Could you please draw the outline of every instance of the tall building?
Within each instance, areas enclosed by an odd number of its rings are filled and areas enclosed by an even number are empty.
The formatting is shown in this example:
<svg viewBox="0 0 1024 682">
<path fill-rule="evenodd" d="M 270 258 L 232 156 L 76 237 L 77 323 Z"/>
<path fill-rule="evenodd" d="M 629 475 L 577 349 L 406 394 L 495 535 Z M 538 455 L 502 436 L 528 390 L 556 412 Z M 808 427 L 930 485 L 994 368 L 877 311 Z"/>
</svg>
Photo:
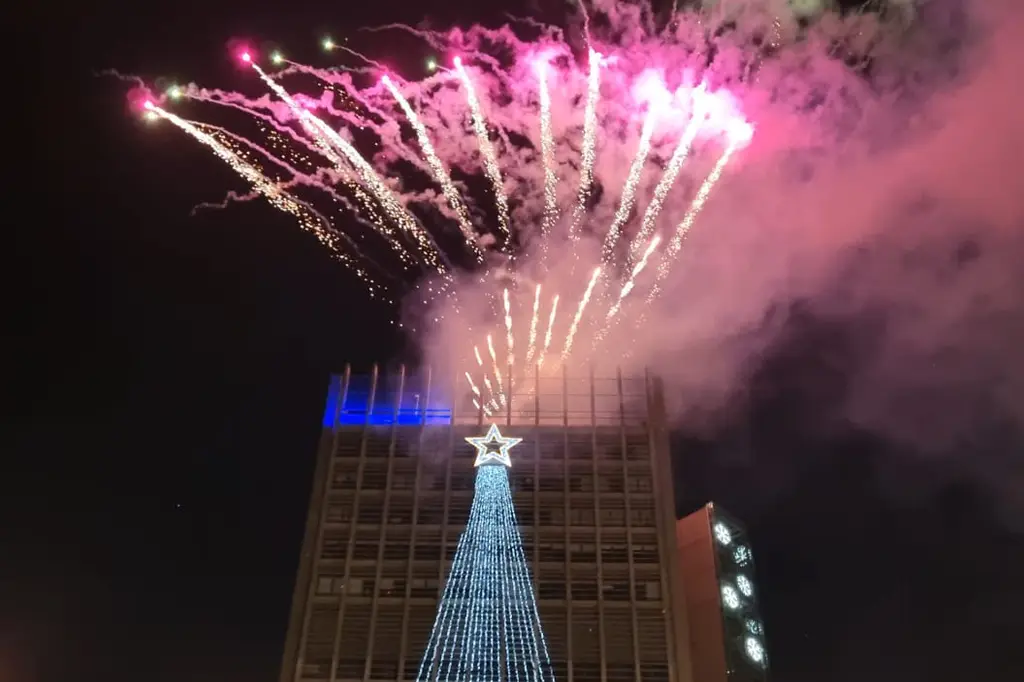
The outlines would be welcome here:
<svg viewBox="0 0 1024 682">
<path fill-rule="evenodd" d="M 356 682 L 440 679 L 444 676 L 420 669 L 445 602 L 442 596 L 471 517 L 478 451 L 464 439 L 483 436 L 493 423 L 508 437 L 523 439 L 512 451 L 507 478 L 549 660 L 541 677 L 566 682 L 692 682 L 687 614 L 677 547 L 673 489 L 661 385 L 650 377 L 560 377 L 523 379 L 503 406 L 493 410 L 473 403 L 473 393 L 452 379 L 423 374 L 380 377 L 376 370 L 366 379 L 346 373 L 331 382 L 280 682 Z M 465 680 L 491 680 L 477 666 Z M 494 666 L 493 679 L 510 679 L 506 667 Z"/>
<path fill-rule="evenodd" d="M 685 609 L 690 628 L 690 650 L 694 679 L 705 682 L 766 682 L 768 663 L 755 579 L 753 555 L 745 527 L 714 504 L 709 504 L 677 522 L 677 543 L 685 591 Z"/>
</svg>

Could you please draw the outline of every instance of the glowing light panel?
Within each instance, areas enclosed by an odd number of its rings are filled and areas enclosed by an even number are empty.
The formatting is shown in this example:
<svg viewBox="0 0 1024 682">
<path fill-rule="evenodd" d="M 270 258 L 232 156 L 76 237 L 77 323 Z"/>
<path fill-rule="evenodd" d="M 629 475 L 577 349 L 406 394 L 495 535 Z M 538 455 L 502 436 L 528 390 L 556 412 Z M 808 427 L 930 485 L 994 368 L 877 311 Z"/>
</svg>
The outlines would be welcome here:
<svg viewBox="0 0 1024 682">
<path fill-rule="evenodd" d="M 729 545 L 732 541 L 732 535 L 728 528 L 723 523 L 716 523 L 713 528 L 713 531 L 716 538 L 722 545 Z"/>
<path fill-rule="evenodd" d="M 730 585 L 724 585 L 721 590 L 722 601 L 727 608 L 734 610 L 739 608 L 741 604 L 740 596 L 736 588 Z"/>
<path fill-rule="evenodd" d="M 765 660 L 765 652 L 763 646 L 758 638 L 750 636 L 745 639 L 744 646 L 747 656 L 754 662 L 763 665 Z"/>
</svg>

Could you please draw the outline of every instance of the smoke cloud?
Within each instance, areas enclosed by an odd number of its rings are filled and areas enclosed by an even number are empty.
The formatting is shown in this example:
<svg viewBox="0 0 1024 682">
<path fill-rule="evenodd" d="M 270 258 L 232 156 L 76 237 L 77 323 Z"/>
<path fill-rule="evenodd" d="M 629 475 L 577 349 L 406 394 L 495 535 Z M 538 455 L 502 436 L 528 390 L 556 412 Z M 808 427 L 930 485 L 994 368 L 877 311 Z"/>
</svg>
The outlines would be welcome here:
<svg viewBox="0 0 1024 682">
<path fill-rule="evenodd" d="M 882 3 L 884 12 L 826 12 L 820 3 L 759 0 L 706 3 L 704 10 L 655 11 L 645 4 L 590 1 L 562 29 L 519 18 L 502 27 L 439 31 L 402 26 L 374 29 L 431 48 L 442 67 L 423 81 L 388 74 L 416 112 L 478 229 L 485 263 L 476 265 L 454 222 L 454 212 L 391 92 L 379 82 L 381 63 L 368 58 L 349 71 L 288 65 L 278 79 L 307 78 L 300 106 L 330 122 L 373 163 L 386 187 L 423 225 L 446 225 L 435 238 L 456 273 L 449 281 L 424 280 L 405 301 L 403 322 L 416 332 L 425 360 L 446 373 L 473 372 L 479 391 L 491 364 L 485 337 L 491 335 L 499 368 L 522 380 L 529 348 L 556 377 L 564 354 L 569 365 L 652 370 L 665 379 L 673 415 L 689 431 L 712 433 L 750 421 L 767 401 L 787 406 L 775 421 L 798 420 L 810 438 L 855 430 L 968 469 L 998 493 L 1020 483 L 1021 465 L 1013 455 L 974 460 L 964 452 L 1015 452 L 1024 440 L 1024 190 L 1019 164 L 1024 155 L 1024 91 L 1015 86 L 1024 62 L 1024 6 L 1013 0 L 928 0 Z M 245 150 L 289 159 L 287 186 L 324 190 L 323 160 L 301 165 L 322 152 L 314 140 L 296 135 L 295 110 L 275 99 L 188 86 L 189 98 L 249 112 L 279 139 Z M 628 295 L 621 295 L 634 263 L 625 258 L 693 112 L 702 106 L 700 86 L 710 93 L 715 113 L 699 134 L 653 225 L 663 244 Z M 604 265 L 568 353 L 570 330 L 617 212 L 651 107 L 661 107 L 622 238 Z M 569 222 L 580 190 L 589 62 L 602 59 L 593 179 L 581 232 L 570 234 Z M 454 58 L 461 57 L 488 126 L 514 231 L 509 237 L 496 229 L 495 197 Z M 742 120 L 755 126 L 751 143 L 735 153 L 686 235 L 678 229 Z M 558 220 L 547 230 L 539 72 L 548 84 Z M 508 289 L 515 350 L 507 348 L 503 290 Z M 555 295 L 558 302 L 550 350 L 541 349 Z M 686 237 L 678 256 L 665 260 L 666 247 L 676 234 Z M 387 215 L 365 217 L 368 235 Z M 536 324 L 532 322 L 537 285 L 543 290 Z M 659 271 L 666 273 L 657 297 L 650 296 Z M 607 315 L 621 297 L 621 313 Z"/>
<path fill-rule="evenodd" d="M 650 36 L 647 15 L 620 12 L 616 3 L 591 3 L 589 28 L 593 41 L 610 34 L 664 68 L 662 78 L 708 81 L 731 92 L 757 132 L 703 210 L 660 299 L 639 328 L 623 324 L 609 336 L 597 361 L 652 369 L 666 379 L 674 413 L 685 429 L 714 432 L 742 421 L 771 393 L 815 423 L 800 427 L 824 438 L 837 431 L 865 431 L 925 456 L 940 457 L 980 478 L 1003 504 L 1021 480 L 1019 450 L 1024 417 L 1024 186 L 1018 166 L 1024 147 L 1024 92 L 1012 85 L 1024 60 L 1018 37 L 1024 29 L 1024 8 L 1015 2 L 933 2 L 902 5 L 900 13 L 818 16 L 808 28 L 773 13 L 771 3 L 753 2 L 737 14 L 683 15 L 670 25 L 670 48 Z M 601 131 L 594 173 L 600 190 L 588 216 L 592 225 L 609 225 L 639 136 L 639 125 L 625 79 L 602 83 Z M 558 84 L 552 117 L 559 139 L 559 202 L 564 213 L 571 209 L 579 156 L 586 70 L 577 69 L 575 79 Z M 540 224 L 542 170 L 533 146 L 503 163 L 519 226 Z M 703 142 L 666 206 L 661 223 L 676 225 L 718 151 L 713 141 Z M 660 127 L 638 194 L 641 213 L 681 130 Z M 527 101 L 488 110 L 492 123 L 533 138 L 522 122 L 536 122 L 536 103 Z M 571 306 L 578 301 L 586 274 L 568 267 L 537 279 Z M 457 348 L 465 327 L 454 325 L 433 336 L 432 356 Z M 464 138 L 444 156 L 473 164 L 475 146 Z M 517 101 L 507 82 L 493 80 L 487 93 L 492 100 Z M 736 23 L 713 39 L 709 29 L 728 20 Z M 454 91 L 455 100 L 431 111 L 464 106 Z M 486 319 L 487 307 L 481 302 L 474 314 Z"/>
</svg>

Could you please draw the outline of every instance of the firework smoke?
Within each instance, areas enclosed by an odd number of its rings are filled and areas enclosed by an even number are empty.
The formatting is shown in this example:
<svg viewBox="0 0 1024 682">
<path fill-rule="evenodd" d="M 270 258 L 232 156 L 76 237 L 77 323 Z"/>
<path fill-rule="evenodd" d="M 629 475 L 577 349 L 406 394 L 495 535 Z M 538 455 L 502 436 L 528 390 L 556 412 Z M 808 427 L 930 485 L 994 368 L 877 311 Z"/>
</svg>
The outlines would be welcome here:
<svg viewBox="0 0 1024 682">
<path fill-rule="evenodd" d="M 1022 194 L 1017 186 L 1024 104 L 1015 83 L 1024 13 L 1019 3 L 932 0 L 913 12 L 789 15 L 778 2 L 721 3 L 704 12 L 680 9 L 671 17 L 606 0 L 588 3 L 585 30 L 531 32 L 527 41 L 512 26 L 429 33 L 394 26 L 458 60 L 424 79 L 380 83 L 383 73 L 344 73 L 311 67 L 264 71 L 211 115 L 259 120 L 334 172 L 336 193 L 352 196 L 342 176 L 358 183 L 377 211 L 374 238 L 398 242 L 408 255 L 394 258 L 396 272 L 413 259 L 446 284 L 419 282 L 438 294 L 426 307 L 418 294 L 405 314 L 448 320 L 420 338 L 435 364 L 469 373 L 483 405 L 504 404 L 515 378 L 503 375 L 499 356 L 512 363 L 514 337 L 543 374 L 561 371 L 547 354 L 556 341 L 565 362 L 623 364 L 623 360 L 656 367 L 669 383 L 680 414 L 739 409 L 748 380 L 793 324 L 793 301 L 868 333 L 864 316 L 881 318 L 871 342 L 858 342 L 858 364 L 835 411 L 845 419 L 909 439 L 954 441 L 982 421 L 978 407 L 1020 423 L 1024 370 L 1012 349 L 1024 346 L 1021 326 Z M 178 101 L 156 98 L 163 111 L 187 106 L 192 120 L 212 106 L 190 85 Z M 749 145 L 736 144 L 730 132 L 749 123 L 755 131 Z M 315 186 L 287 186 L 313 207 Z M 340 241 L 334 247 L 355 264 L 359 256 Z M 571 302 L 572 314 L 556 315 L 560 298 Z M 319 177 L 316 165 L 300 169 L 304 177 Z M 486 341 L 491 360 L 485 363 L 477 348 Z M 274 156 L 278 147 L 256 144 Z"/>
</svg>

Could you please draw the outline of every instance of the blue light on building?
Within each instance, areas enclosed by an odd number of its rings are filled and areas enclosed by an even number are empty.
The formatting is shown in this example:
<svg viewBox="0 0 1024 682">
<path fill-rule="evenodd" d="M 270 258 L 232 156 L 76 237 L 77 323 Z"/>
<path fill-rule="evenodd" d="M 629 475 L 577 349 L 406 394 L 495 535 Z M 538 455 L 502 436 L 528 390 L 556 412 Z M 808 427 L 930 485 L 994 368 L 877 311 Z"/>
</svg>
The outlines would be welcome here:
<svg viewBox="0 0 1024 682">
<path fill-rule="evenodd" d="M 339 377 L 332 377 L 329 388 L 323 418 L 323 428 L 351 426 L 386 426 L 397 425 L 406 426 L 451 424 L 452 410 L 442 396 L 428 396 L 427 392 L 418 390 L 413 382 L 406 383 L 401 392 L 401 404 L 397 404 L 398 388 L 379 381 L 373 396 L 371 411 L 371 378 L 364 376 L 351 376 L 342 405 L 343 380 Z"/>
</svg>

